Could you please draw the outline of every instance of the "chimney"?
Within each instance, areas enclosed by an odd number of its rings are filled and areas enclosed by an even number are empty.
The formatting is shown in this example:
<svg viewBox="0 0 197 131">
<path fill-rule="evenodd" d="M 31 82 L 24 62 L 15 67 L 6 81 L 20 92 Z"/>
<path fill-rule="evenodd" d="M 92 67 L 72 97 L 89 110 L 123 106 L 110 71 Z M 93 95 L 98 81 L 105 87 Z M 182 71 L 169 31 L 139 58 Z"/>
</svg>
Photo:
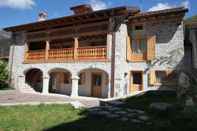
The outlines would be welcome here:
<svg viewBox="0 0 197 131">
<path fill-rule="evenodd" d="M 92 5 L 85 4 L 76 6 L 70 8 L 73 12 L 75 15 L 88 13 L 93 12 L 93 10 L 91 6 Z"/>
<path fill-rule="evenodd" d="M 48 16 L 48 13 L 44 11 L 41 11 L 38 15 L 38 21 L 43 21 L 47 20 Z"/>
</svg>

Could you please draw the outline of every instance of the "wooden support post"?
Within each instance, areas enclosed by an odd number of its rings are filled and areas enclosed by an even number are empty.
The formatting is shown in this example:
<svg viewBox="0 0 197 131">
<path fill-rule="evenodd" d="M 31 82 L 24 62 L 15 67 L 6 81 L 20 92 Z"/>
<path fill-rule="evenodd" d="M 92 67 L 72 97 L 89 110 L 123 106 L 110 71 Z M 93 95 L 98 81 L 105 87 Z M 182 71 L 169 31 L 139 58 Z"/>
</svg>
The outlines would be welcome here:
<svg viewBox="0 0 197 131">
<path fill-rule="evenodd" d="M 28 58 L 28 53 L 29 49 L 28 44 L 29 43 L 25 42 L 25 53 L 24 60 L 27 60 Z"/>
<path fill-rule="evenodd" d="M 45 60 L 48 60 L 49 52 L 50 46 L 49 41 L 46 41 L 45 54 Z"/>
<path fill-rule="evenodd" d="M 74 59 L 77 59 L 78 57 L 78 49 L 79 45 L 78 38 L 76 36 L 74 39 Z"/>
</svg>

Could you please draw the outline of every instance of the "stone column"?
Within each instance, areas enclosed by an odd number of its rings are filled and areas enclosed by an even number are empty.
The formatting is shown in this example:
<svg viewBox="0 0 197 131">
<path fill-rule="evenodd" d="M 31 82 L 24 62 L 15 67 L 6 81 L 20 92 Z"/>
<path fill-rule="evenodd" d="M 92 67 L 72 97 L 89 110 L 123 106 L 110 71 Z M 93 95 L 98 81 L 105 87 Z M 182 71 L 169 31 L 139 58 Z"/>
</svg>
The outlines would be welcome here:
<svg viewBox="0 0 197 131">
<path fill-rule="evenodd" d="M 123 86 L 121 84 L 122 78 L 115 78 L 115 82 L 114 91 L 114 95 L 115 97 L 119 97 L 123 95 Z"/>
<path fill-rule="evenodd" d="M 75 76 L 72 76 L 72 88 L 71 97 L 77 97 L 78 95 L 78 85 L 79 77 L 77 75 L 73 75 Z"/>
<path fill-rule="evenodd" d="M 17 90 L 21 92 L 23 91 L 23 88 L 25 88 L 25 76 L 23 75 L 19 75 L 21 76 L 18 76 L 17 86 Z"/>
<path fill-rule="evenodd" d="M 192 51 L 193 55 L 192 53 L 193 57 L 193 60 L 192 58 L 193 63 L 193 67 L 196 68 L 197 68 L 197 59 L 196 61 L 197 53 L 197 49 L 196 42 L 197 44 L 197 39 L 195 35 L 196 35 L 194 30 L 191 30 L 190 33 L 190 41 L 192 41 L 192 49 L 193 53 Z"/>
<path fill-rule="evenodd" d="M 44 76 L 43 79 L 43 85 L 42 94 L 48 94 L 49 93 L 48 89 L 49 91 L 49 76 Z"/>
<path fill-rule="evenodd" d="M 110 59 L 112 54 L 112 33 L 108 33 L 107 36 L 107 58 Z"/>
<path fill-rule="evenodd" d="M 107 89 L 108 87 L 108 92 L 107 97 L 110 98 L 111 98 L 111 82 L 110 78 L 108 82 L 108 86 Z"/>
<path fill-rule="evenodd" d="M 147 72 L 143 72 L 143 90 L 148 90 L 148 70 Z"/>
</svg>

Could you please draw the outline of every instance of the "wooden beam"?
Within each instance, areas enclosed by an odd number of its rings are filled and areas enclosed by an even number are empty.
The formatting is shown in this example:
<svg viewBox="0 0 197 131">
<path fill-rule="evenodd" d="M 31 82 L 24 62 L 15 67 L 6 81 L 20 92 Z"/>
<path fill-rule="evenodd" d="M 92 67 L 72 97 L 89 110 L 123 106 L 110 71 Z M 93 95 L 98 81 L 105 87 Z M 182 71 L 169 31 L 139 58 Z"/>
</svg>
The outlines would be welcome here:
<svg viewBox="0 0 197 131">
<path fill-rule="evenodd" d="M 49 40 L 61 39 L 74 38 L 72 37 L 76 35 L 74 34 L 70 33 L 72 34 L 67 35 L 57 36 L 43 37 L 41 38 L 27 39 L 28 42 L 31 42 L 44 41 L 48 40 L 49 37 Z M 103 35 L 107 34 L 107 31 L 92 31 L 90 32 L 80 33 L 79 32 L 78 37 L 88 36 Z"/>
<path fill-rule="evenodd" d="M 78 57 L 78 52 L 79 42 L 77 37 L 75 37 L 74 40 L 74 59 L 77 59 Z"/>
<path fill-rule="evenodd" d="M 62 31 L 66 30 L 70 31 L 68 30 L 73 29 L 73 26 L 68 26 L 70 27 L 64 27 L 52 29 L 39 31 L 33 32 L 28 32 L 27 35 L 31 35 L 40 34 L 48 32 L 52 33 L 58 31 Z M 108 24 L 108 21 L 101 21 L 103 22 L 98 22 L 90 24 L 84 24 L 76 26 L 74 27 L 77 29 L 83 28 L 87 28 L 94 27 L 95 25 L 95 27 Z"/>
<path fill-rule="evenodd" d="M 49 41 L 46 41 L 45 56 L 45 60 L 48 60 L 49 52 L 50 46 Z"/>
</svg>

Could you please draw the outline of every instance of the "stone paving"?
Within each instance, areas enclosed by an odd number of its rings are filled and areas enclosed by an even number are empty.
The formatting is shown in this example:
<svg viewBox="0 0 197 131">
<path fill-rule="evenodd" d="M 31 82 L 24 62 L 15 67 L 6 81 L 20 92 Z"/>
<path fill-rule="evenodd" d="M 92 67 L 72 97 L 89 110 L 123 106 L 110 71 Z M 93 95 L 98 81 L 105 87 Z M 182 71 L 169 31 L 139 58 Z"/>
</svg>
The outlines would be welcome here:
<svg viewBox="0 0 197 131">
<path fill-rule="evenodd" d="M 100 107 L 90 108 L 89 110 L 89 114 L 93 116 L 100 116 L 104 117 L 115 120 L 114 119 L 122 121 L 129 121 L 133 123 L 140 124 L 153 124 L 150 121 L 150 117 L 143 111 L 141 110 L 125 108 L 110 106 L 102 106 L 104 107 Z"/>
<path fill-rule="evenodd" d="M 36 93 L 29 94 L 31 93 L 22 93 L 15 90 L 10 90 L 8 91 L 0 91 L 0 105 L 7 105 L 30 104 L 34 104 L 49 103 L 53 104 L 57 103 L 59 104 L 70 103 L 74 101 L 78 101 L 82 103 L 85 107 L 92 107 L 99 106 L 99 100 L 94 99 L 82 98 L 84 99 L 76 98 L 72 98 L 68 96 L 64 95 L 43 95 L 38 93 L 34 94 Z"/>
</svg>

